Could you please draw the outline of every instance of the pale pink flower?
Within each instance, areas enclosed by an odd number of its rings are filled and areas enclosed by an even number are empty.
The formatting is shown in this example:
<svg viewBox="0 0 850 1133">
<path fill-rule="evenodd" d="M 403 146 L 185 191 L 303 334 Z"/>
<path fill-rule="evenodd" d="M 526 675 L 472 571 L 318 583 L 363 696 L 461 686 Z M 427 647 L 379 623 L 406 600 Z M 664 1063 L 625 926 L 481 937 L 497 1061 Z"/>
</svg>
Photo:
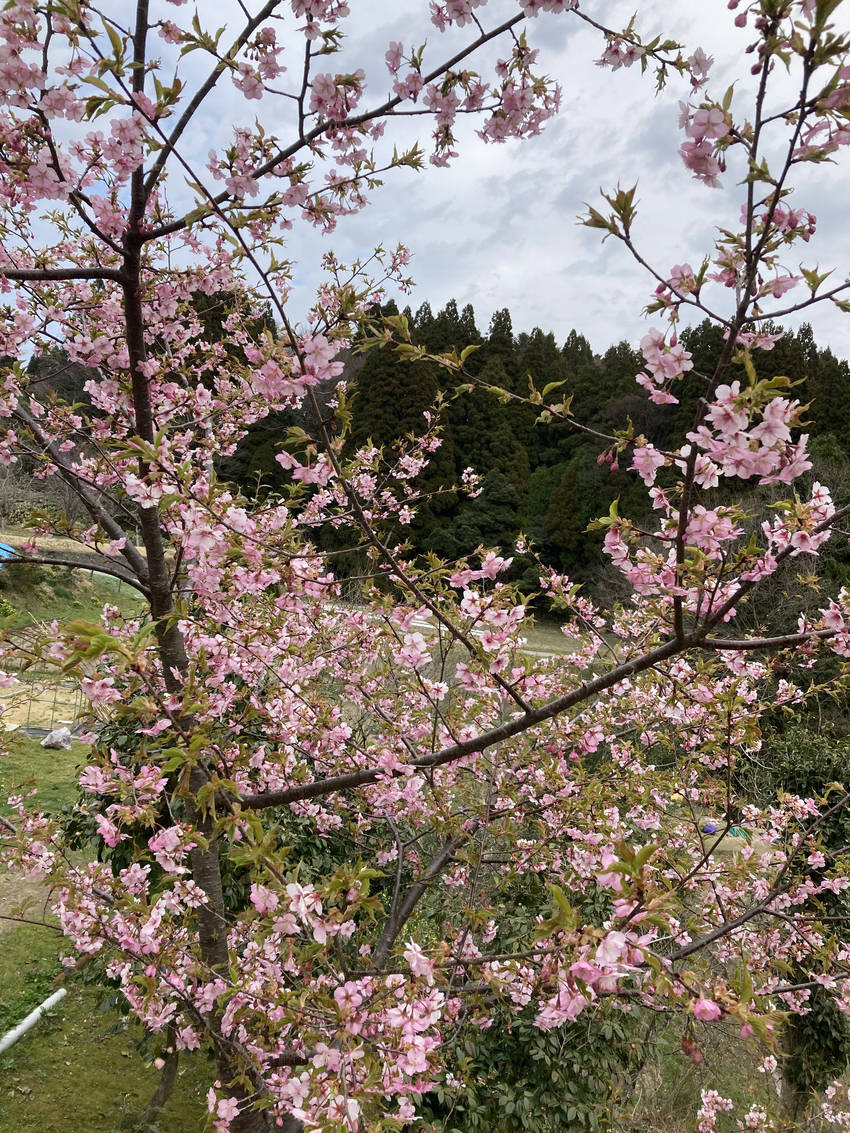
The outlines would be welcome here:
<svg viewBox="0 0 850 1133">
<path fill-rule="evenodd" d="M 409 940 L 403 953 L 404 958 L 413 974 L 422 977 L 429 986 L 434 983 L 434 971 L 432 963 L 418 945 L 413 940 Z"/>
<path fill-rule="evenodd" d="M 714 1021 L 721 1017 L 722 1013 L 721 1007 L 713 1001 L 705 998 L 698 998 L 693 1005 L 693 1013 L 696 1018 L 705 1021 Z"/>
<path fill-rule="evenodd" d="M 272 912 L 277 908 L 279 901 L 278 895 L 273 891 L 262 885 L 255 883 L 251 885 L 250 894 L 250 899 L 256 910 L 261 914 Z"/>
<path fill-rule="evenodd" d="M 664 466 L 666 457 L 650 444 L 645 446 L 638 447 L 633 450 L 633 460 L 630 469 L 637 471 L 647 486 L 652 486 L 655 481 L 658 469 Z"/>
<path fill-rule="evenodd" d="M 218 1100 L 217 1111 L 218 1117 L 226 1121 L 231 1121 L 239 1115 L 239 1104 L 237 1099 L 233 1097 L 229 1097 Z"/>
</svg>

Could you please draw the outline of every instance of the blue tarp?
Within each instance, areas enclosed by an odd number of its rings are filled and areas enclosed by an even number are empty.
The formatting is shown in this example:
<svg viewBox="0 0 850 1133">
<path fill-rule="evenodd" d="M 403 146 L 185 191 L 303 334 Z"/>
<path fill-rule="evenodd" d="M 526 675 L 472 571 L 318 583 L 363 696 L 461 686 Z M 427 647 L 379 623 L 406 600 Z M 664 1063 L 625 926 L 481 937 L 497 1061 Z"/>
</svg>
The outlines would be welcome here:
<svg viewBox="0 0 850 1133">
<path fill-rule="evenodd" d="M 19 558 L 19 551 L 12 547 L 4 543 L 0 543 L 0 561 L 11 558 Z"/>
</svg>

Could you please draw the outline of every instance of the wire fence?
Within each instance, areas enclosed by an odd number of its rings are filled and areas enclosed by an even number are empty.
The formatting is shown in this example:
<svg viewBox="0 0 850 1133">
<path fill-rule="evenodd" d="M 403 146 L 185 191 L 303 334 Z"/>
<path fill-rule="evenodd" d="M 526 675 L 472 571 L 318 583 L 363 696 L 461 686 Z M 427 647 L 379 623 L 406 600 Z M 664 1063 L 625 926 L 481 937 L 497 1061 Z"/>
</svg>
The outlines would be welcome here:
<svg viewBox="0 0 850 1133">
<path fill-rule="evenodd" d="M 60 727 L 67 727 L 72 730 L 78 729 L 85 717 L 90 717 L 91 707 L 81 688 L 79 679 L 63 679 L 56 668 L 39 655 L 45 627 L 27 626 L 14 629 L 6 638 L 7 648 L 0 663 L 5 675 L 0 691 L 0 730 L 11 731 L 19 729 L 35 733 L 45 733 Z"/>
<path fill-rule="evenodd" d="M 53 681 L 47 684 L 42 677 L 24 672 L 16 676 L 12 684 L 0 690 L 0 726 L 8 731 L 19 729 L 27 731 L 50 731 L 63 726 L 73 730 L 90 708 L 89 704 L 82 692 L 78 683 L 73 681 Z"/>
</svg>

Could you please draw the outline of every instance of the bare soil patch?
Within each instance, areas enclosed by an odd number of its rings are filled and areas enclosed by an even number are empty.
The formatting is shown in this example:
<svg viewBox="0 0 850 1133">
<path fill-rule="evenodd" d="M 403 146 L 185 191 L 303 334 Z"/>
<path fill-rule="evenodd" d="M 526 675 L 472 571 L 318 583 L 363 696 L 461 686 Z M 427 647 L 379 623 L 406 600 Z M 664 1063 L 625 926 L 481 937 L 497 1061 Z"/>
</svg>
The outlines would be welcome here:
<svg viewBox="0 0 850 1133">
<path fill-rule="evenodd" d="M 0 542 L 4 542 L 14 548 L 22 547 L 25 543 L 35 545 L 39 551 L 47 553 L 73 552 L 78 554 L 95 553 L 94 549 L 76 540 L 70 538 L 57 536 L 34 536 L 29 534 L 9 533 L 0 533 Z M 141 554 L 145 554 L 144 548 L 138 548 Z"/>
<path fill-rule="evenodd" d="M 6 873 L 0 871 L 0 936 L 15 929 L 19 923 L 14 917 L 21 914 L 30 920 L 41 921 L 45 919 L 50 901 L 48 888 L 42 880 L 24 878 Z"/>
</svg>

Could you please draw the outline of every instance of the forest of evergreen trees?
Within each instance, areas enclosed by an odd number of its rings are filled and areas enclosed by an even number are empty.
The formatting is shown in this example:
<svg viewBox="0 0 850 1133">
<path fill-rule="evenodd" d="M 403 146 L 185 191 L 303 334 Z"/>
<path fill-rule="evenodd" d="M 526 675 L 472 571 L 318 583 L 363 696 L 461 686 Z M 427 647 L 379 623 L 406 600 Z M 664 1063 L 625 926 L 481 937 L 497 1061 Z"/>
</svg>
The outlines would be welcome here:
<svg viewBox="0 0 850 1133">
<path fill-rule="evenodd" d="M 423 416 L 441 393 L 444 397 L 442 444 L 422 478 L 425 492 L 457 481 L 469 465 L 483 477 L 483 492 L 473 500 L 459 493 L 437 495 L 421 504 L 412 526 L 403 534 L 416 552 L 451 558 L 469 553 L 479 545 L 511 547 L 522 532 L 544 562 L 591 584 L 604 568 L 599 532 L 587 530 L 590 520 L 607 513 L 614 498 L 621 499 L 620 514 L 639 515 L 647 506 L 646 490 L 635 473 L 598 461 L 604 442 L 574 429 L 568 422 L 536 425 L 537 409 L 503 401 L 481 389 L 451 397 L 461 379 L 436 363 L 401 361 L 391 348 L 374 348 L 353 357 L 343 376 L 354 388 L 349 451 L 369 440 L 389 449 L 407 434 L 423 429 Z M 586 337 L 574 329 L 560 346 L 553 335 L 539 329 L 515 334 L 508 309 L 496 311 L 485 335 L 477 327 L 473 308 L 450 301 L 436 316 L 427 302 L 414 313 L 406 309 L 413 341 L 433 353 L 477 345 L 465 367 L 488 386 L 527 396 L 530 376 L 538 390 L 551 382 L 564 382 L 556 398 L 571 396 L 574 419 L 607 435 L 631 422 L 636 434 L 644 433 L 657 447 L 672 449 L 682 445 L 695 417 L 698 399 L 723 345 L 722 330 L 708 322 L 682 331 L 682 342 L 693 355 L 694 370 L 677 389 L 678 407 L 655 407 L 634 381 L 644 364 L 640 351 L 623 340 L 596 355 Z M 838 486 L 847 481 L 850 464 L 850 414 L 846 410 L 849 364 L 814 343 L 811 327 L 806 324 L 754 358 L 760 378 L 784 375 L 796 383 L 792 396 L 811 406 L 811 450 L 815 466 L 809 476 Z M 265 421 L 255 444 L 243 445 L 231 470 L 244 485 L 263 472 L 271 486 L 281 473 L 273 458 L 281 437 L 281 422 Z M 774 493 L 768 488 L 756 491 L 737 482 L 726 483 L 714 492 L 715 500 L 747 493 L 746 504 L 762 514 Z M 850 556 L 835 546 L 828 566 L 843 575 Z M 518 574 L 531 564 L 517 557 Z"/>
<path fill-rule="evenodd" d="M 586 529 L 593 519 L 608 512 L 613 499 L 620 498 L 620 513 L 639 517 L 647 508 L 646 490 L 634 472 L 598 459 L 605 442 L 574 429 L 568 422 L 538 424 L 535 406 L 504 402 L 482 388 L 454 396 L 462 378 L 433 362 L 404 362 L 390 346 L 349 354 L 343 376 L 352 398 L 348 452 L 369 441 L 389 453 L 408 434 L 421 432 L 425 414 L 442 397 L 442 443 L 417 487 L 424 495 L 411 526 L 397 532 L 415 554 L 433 553 L 451 559 L 485 546 L 512 547 L 521 533 L 544 562 L 592 586 L 604 568 L 599 533 Z M 644 365 L 640 351 L 623 340 L 596 355 L 586 337 L 574 329 L 560 346 L 553 335 L 539 329 L 515 334 L 508 309 L 496 311 L 485 334 L 479 331 L 471 305 L 460 310 L 453 299 L 436 316 L 426 301 L 414 313 L 406 309 L 412 340 L 433 354 L 477 346 L 466 362 L 467 370 L 486 385 L 527 396 L 530 377 L 538 390 L 551 382 L 564 382 L 555 397 L 571 397 L 574 419 L 607 435 L 632 423 L 635 434 L 644 434 L 659 448 L 674 449 L 685 443 L 705 380 L 723 347 L 722 330 L 708 322 L 683 330 L 680 340 L 693 355 L 694 369 L 678 387 L 679 406 L 655 407 L 634 381 Z M 759 351 L 754 359 L 759 378 L 785 375 L 796 384 L 792 395 L 811 407 L 812 478 L 850 489 L 850 414 L 846 409 L 849 363 L 815 344 L 811 327 L 786 333 L 769 352 Z M 237 451 L 218 471 L 250 494 L 283 488 L 287 475 L 274 459 L 291 424 L 310 430 L 310 421 L 276 413 L 253 427 Z M 55 358 L 32 361 L 64 401 L 79 399 L 85 375 Z M 715 500 L 744 497 L 747 507 L 763 515 L 772 491 L 729 481 L 715 490 Z M 471 466 L 483 479 L 478 497 L 435 490 L 459 482 L 462 471 Z M 228 305 L 198 297 L 204 333 L 212 336 Z M 834 540 L 826 565 L 831 574 L 850 575 L 850 554 Z M 516 557 L 517 577 L 528 571 L 528 589 L 534 586 L 531 558 Z M 258 312 L 255 329 L 273 328 L 270 313 Z M 334 547 L 333 532 L 327 532 L 327 547 Z M 381 314 L 398 314 L 392 303 Z"/>
</svg>

